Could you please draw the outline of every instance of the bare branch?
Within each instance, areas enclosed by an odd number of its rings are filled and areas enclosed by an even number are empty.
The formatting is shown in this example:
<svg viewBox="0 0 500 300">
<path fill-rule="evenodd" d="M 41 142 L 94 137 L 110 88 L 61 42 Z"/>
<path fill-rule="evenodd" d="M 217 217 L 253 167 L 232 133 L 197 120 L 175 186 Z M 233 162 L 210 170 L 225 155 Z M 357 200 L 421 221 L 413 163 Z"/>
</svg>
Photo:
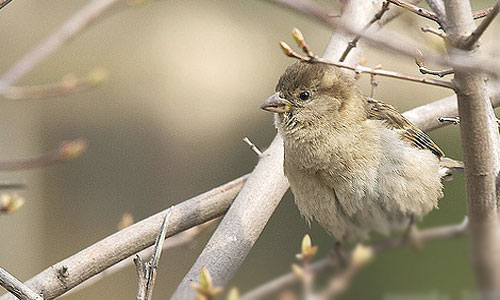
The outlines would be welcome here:
<svg viewBox="0 0 500 300">
<path fill-rule="evenodd" d="M 30 159 L 10 161 L 6 161 L 0 162 L 0 170 L 19 170 L 24 169 L 41 167 L 53 164 L 58 162 L 70 160 L 79 157 L 82 153 L 86 151 L 87 147 L 87 142 L 83 139 L 76 139 L 78 140 L 68 141 L 64 142 L 55 149 L 44 154 L 38 157 Z"/>
<path fill-rule="evenodd" d="M 74 15 L 46 39 L 36 46 L 5 73 L 0 78 L 0 94 L 4 94 L 5 89 L 31 70 L 39 63 L 60 47 L 92 24 L 104 13 L 117 4 L 121 2 L 120 0 L 93 0 Z"/>
<path fill-rule="evenodd" d="M 1 0 L 0 3 L 0 9 L 1 9 L 3 8 L 11 2 L 13 1 L 11 0 Z"/>
<path fill-rule="evenodd" d="M 426 32 L 431 33 L 443 39 L 446 39 L 447 37 L 446 33 L 439 29 L 436 29 L 432 27 L 428 26 L 423 26 L 425 27 L 421 27 L 422 32 Z"/>
<path fill-rule="evenodd" d="M 39 295 L 34 292 L 26 286 L 20 281 L 2 268 L 0 268 L 0 284 L 7 290 L 21 300 L 43 300 L 43 298 Z"/>
<path fill-rule="evenodd" d="M 467 208 L 471 232 L 472 262 L 479 291 L 482 299 L 495 299 L 500 295 L 500 258 L 498 254 L 500 250 L 500 226 L 498 218 L 498 198 L 497 175 L 500 170 L 500 164 L 498 154 L 500 150 L 499 135 L 495 116 L 489 100 L 483 74 L 476 72 L 470 72 L 456 68 L 454 82 L 456 82 L 460 121 L 460 127 L 465 168 L 465 173 Z M 474 31 L 475 26 L 469 1 L 455 0 L 447 0 L 445 4 L 447 18 L 448 52 L 452 54 L 458 52 L 473 57 L 478 55 L 479 51 L 468 51 L 462 43 L 469 33 Z"/>
<path fill-rule="evenodd" d="M 241 296 L 241 300 L 263 299 L 271 294 L 290 286 L 296 283 L 300 280 L 294 273 L 290 272 L 249 291 Z M 459 224 L 453 225 L 449 225 L 423 230 L 418 233 L 420 241 L 425 242 L 429 242 L 452 238 L 462 237 L 467 231 L 467 217 Z M 402 247 L 408 245 L 408 239 L 403 238 L 397 237 L 385 240 L 369 245 L 372 248 L 378 253 L 392 249 Z M 331 259 L 327 258 L 324 258 L 310 265 L 310 270 L 316 274 L 339 267 L 338 265 L 333 265 Z"/>
<path fill-rule="evenodd" d="M 26 183 L 22 182 L 14 181 L 0 181 L 0 190 L 15 189 L 25 189 L 26 187 Z"/>
<path fill-rule="evenodd" d="M 30 100 L 63 96 L 98 86 L 106 79 L 106 71 L 101 69 L 96 69 L 87 76 L 82 78 L 77 78 L 71 74 L 66 75 L 60 82 L 50 84 L 35 86 L 10 86 L 5 88 L 2 97 L 9 100 Z"/>
<path fill-rule="evenodd" d="M 425 74 L 435 75 L 441 77 L 455 73 L 453 69 L 447 70 L 433 70 L 426 67 L 424 61 L 421 57 L 422 57 L 422 54 L 417 48 L 416 53 L 417 51 L 417 55 L 415 58 L 415 62 L 419 69 L 420 73 Z"/>
<path fill-rule="evenodd" d="M 440 22 L 437 17 L 434 13 L 425 9 L 412 4 L 405 1 L 399 0 L 387 0 L 390 2 L 396 5 L 406 9 L 418 15 L 428 19 L 436 22 L 439 24 Z"/>
<path fill-rule="evenodd" d="M 100 273 L 106 269 L 144 249 L 152 245 L 156 238 L 166 212 L 165 210 L 128 227 L 106 238 L 51 266 L 24 283 L 35 292 L 43 293 L 44 299 L 49 300 L 59 296 L 93 276 Z M 224 214 L 248 177 L 245 175 L 210 191 L 175 205 L 170 220 L 166 236 L 172 236 L 193 227 L 218 217 Z M 0 296 L 0 300 L 14 300 L 9 294 Z"/>
<path fill-rule="evenodd" d="M 487 16 L 493 9 L 493 7 L 489 7 L 491 8 L 488 8 L 476 11 L 473 12 L 473 18 L 476 19 L 482 18 Z"/>
<path fill-rule="evenodd" d="M 151 300 L 153 292 L 154 285 L 156 280 L 157 272 L 165 238 L 173 207 L 171 207 L 166 213 L 159 233 L 154 246 L 153 254 L 148 262 L 144 263 L 140 255 L 138 253 L 135 257 L 134 262 L 135 263 L 138 276 L 138 285 L 137 300 Z"/>
<path fill-rule="evenodd" d="M 438 19 L 439 20 L 440 20 L 441 27 L 446 24 L 446 15 L 445 8 L 443 0 L 426 0 L 427 3 L 431 9 L 436 15 Z"/>
<path fill-rule="evenodd" d="M 221 218 L 215 218 L 205 223 L 201 224 L 179 233 L 171 237 L 167 238 L 163 246 L 163 251 L 174 248 L 188 245 L 191 246 L 193 242 L 196 242 L 195 238 L 203 232 L 215 222 Z M 112 266 L 100 273 L 83 282 L 63 295 L 63 297 L 73 294 L 86 288 L 91 286 L 105 278 L 110 276 L 134 264 L 134 257 L 129 257 Z M 153 254 L 154 246 L 145 249 L 138 253 L 141 257 L 149 257 Z"/>
<path fill-rule="evenodd" d="M 500 1 L 497 1 L 497 2 L 490 12 L 489 12 L 487 16 L 479 25 L 463 42 L 462 47 L 466 49 L 471 49 L 476 43 L 484 32 L 498 14 L 500 10 Z"/>
<path fill-rule="evenodd" d="M 335 62 L 326 60 L 322 58 L 317 57 L 311 52 L 311 56 L 304 57 L 292 50 L 290 46 L 285 43 L 281 41 L 280 45 L 284 51 L 287 56 L 295 58 L 305 62 L 312 62 L 317 63 L 317 62 L 329 65 L 354 71 L 356 74 L 364 73 L 405 80 L 415 82 L 448 88 L 454 90 L 455 88 L 451 82 L 423 77 L 419 77 L 411 75 L 386 70 L 369 68 L 361 65 L 352 66 L 343 62 Z"/>
<path fill-rule="evenodd" d="M 262 152 L 248 137 L 244 137 L 243 140 L 246 144 L 250 146 L 251 150 L 255 152 L 258 156 L 258 157 L 262 157 L 263 153 Z"/>
<path fill-rule="evenodd" d="M 375 15 L 361 30 L 362 33 L 365 33 L 371 25 L 381 19 L 381 18 L 384 14 L 389 8 L 389 1 L 384 1 L 381 10 L 375 14 Z M 353 40 L 348 43 L 348 46 L 344 52 L 339 60 L 340 62 L 344 62 L 346 57 L 352 49 L 352 48 L 356 47 L 357 43 L 361 37 L 358 34 Z"/>
</svg>

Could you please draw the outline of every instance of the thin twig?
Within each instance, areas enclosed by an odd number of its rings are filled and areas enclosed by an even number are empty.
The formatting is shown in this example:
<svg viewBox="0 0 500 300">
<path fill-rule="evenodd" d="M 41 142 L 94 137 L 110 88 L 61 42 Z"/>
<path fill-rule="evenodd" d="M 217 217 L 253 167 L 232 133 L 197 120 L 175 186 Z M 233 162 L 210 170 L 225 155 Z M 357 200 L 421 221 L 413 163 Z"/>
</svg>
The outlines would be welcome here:
<svg viewBox="0 0 500 300">
<path fill-rule="evenodd" d="M 471 49 L 476 43 L 491 23 L 493 20 L 498 14 L 500 10 L 500 1 L 497 1 L 497 2 L 493 7 L 491 11 L 489 12 L 487 16 L 478 26 L 463 42 L 461 46 L 466 49 Z"/>
<path fill-rule="evenodd" d="M 100 85 L 106 79 L 106 71 L 99 69 L 92 72 L 87 76 L 82 78 L 76 78 L 74 75 L 70 74 L 64 77 L 60 82 L 36 86 L 12 86 L 6 87 L 1 95 L 4 98 L 10 100 L 30 100 L 46 98 L 58 97 L 89 89 Z"/>
<path fill-rule="evenodd" d="M 159 229 L 165 216 L 165 210 L 148 218 L 123 229 L 108 237 L 49 267 L 29 280 L 25 284 L 36 292 L 43 292 L 43 297 L 47 300 L 52 299 L 68 291 L 86 280 L 123 260 L 152 245 L 157 237 Z M 235 197 L 241 189 L 248 176 L 246 175 L 176 205 L 170 220 L 167 236 L 173 236 L 183 231 L 221 216 L 225 213 Z M 13 299 L 9 294 L 0 296 L 1 300 Z"/>
<path fill-rule="evenodd" d="M 428 19 L 436 22 L 440 25 L 440 22 L 437 17 L 434 13 L 425 9 L 412 4 L 405 1 L 399 0 L 387 0 L 390 2 L 396 5 L 406 9 L 418 15 Z"/>
<path fill-rule="evenodd" d="M 35 158 L 19 160 L 9 161 L 0 161 L 0 170 L 18 170 L 41 167 L 53 164 L 55 163 L 72 159 L 79 157 L 82 153 L 86 151 L 87 147 L 87 141 L 83 139 L 78 139 L 76 140 L 63 142 L 55 149 Z"/>
<path fill-rule="evenodd" d="M 4 8 L 5 6 L 12 2 L 12 0 L 3 0 L 1 1 L 0 2 L 0 9 Z"/>
<path fill-rule="evenodd" d="M 493 7 L 490 7 L 488 8 L 476 11 L 473 12 L 473 18 L 476 19 L 482 18 L 487 16 L 493 9 Z"/>
<path fill-rule="evenodd" d="M 262 152 L 248 137 L 244 137 L 243 140 L 246 144 L 250 146 L 251 150 L 255 152 L 259 157 L 262 157 L 263 153 Z"/>
<path fill-rule="evenodd" d="M 447 37 L 446 33 L 439 29 L 434 28 L 430 26 L 423 26 L 425 27 L 421 27 L 421 31 L 424 32 L 431 33 L 443 39 L 446 39 Z"/>
<path fill-rule="evenodd" d="M 191 228 L 166 239 L 166 241 L 163 246 L 163 251 L 177 247 L 190 246 L 196 241 L 195 239 L 215 222 L 219 221 L 221 218 L 216 218 L 207 222 Z M 93 277 L 85 281 L 81 284 L 70 290 L 61 297 L 64 297 L 76 293 L 95 284 L 103 279 L 112 275 L 134 264 L 134 257 L 129 257 L 114 265 Z M 141 257 L 149 257 L 153 254 L 154 246 L 145 249 L 138 253 Z"/>
<path fill-rule="evenodd" d="M 384 14 L 389 8 L 389 1 L 384 1 L 381 10 L 375 14 L 375 15 L 361 30 L 362 33 L 365 33 L 371 25 L 381 19 L 381 18 Z M 339 60 L 340 62 L 344 62 L 346 57 L 352 49 L 352 48 L 356 47 L 357 43 L 361 37 L 360 35 L 357 35 L 353 40 L 348 43 L 348 47 L 347 47 Z"/>
<path fill-rule="evenodd" d="M 417 54 L 415 58 L 415 62 L 418 67 L 420 73 L 425 74 L 435 75 L 441 77 L 441 78 L 447 75 L 453 74 L 454 70 L 453 69 L 445 70 L 433 70 L 426 67 L 423 58 L 422 60 L 423 55 L 417 48 L 416 52 Z"/>
<path fill-rule="evenodd" d="M 441 80 L 428 78 L 424 77 L 419 77 L 387 70 L 375 69 L 359 65 L 354 66 L 341 62 L 337 62 L 329 61 L 319 57 L 313 56 L 309 56 L 305 57 L 300 55 L 294 51 L 284 42 L 279 42 L 282 48 L 287 56 L 295 58 L 305 62 L 321 63 L 351 70 L 359 74 L 364 73 L 375 75 L 377 75 L 405 80 L 415 82 L 431 85 L 443 87 L 455 90 L 454 84 L 448 81 Z"/>
<path fill-rule="evenodd" d="M 138 285 L 137 300 L 151 300 L 152 298 L 153 290 L 156 279 L 159 262 L 163 248 L 163 246 L 171 214 L 172 214 L 173 206 L 166 213 L 159 233 L 154 246 L 153 254 L 148 262 L 144 262 L 139 254 L 136 255 L 134 261 L 136 268 L 138 276 Z"/>
<path fill-rule="evenodd" d="M 0 181 L 0 190 L 17 189 L 25 189 L 26 187 L 26 183 L 22 182 L 14 181 Z"/>
<path fill-rule="evenodd" d="M 242 295 L 240 299 L 245 300 L 262 299 L 269 295 L 292 285 L 296 283 L 300 280 L 294 273 L 290 272 L 272 280 L 262 285 L 257 287 Z M 467 231 L 467 219 L 465 218 L 463 222 L 455 225 L 447 225 L 423 230 L 418 233 L 420 242 L 429 242 L 463 236 Z M 403 238 L 398 236 L 393 238 L 373 243 L 370 247 L 374 249 L 376 253 L 378 253 L 392 249 L 402 247 L 408 245 L 408 239 Z M 318 273 L 338 267 L 330 258 L 324 258 L 315 262 L 310 265 L 310 271 Z"/>
<path fill-rule="evenodd" d="M 4 287 L 8 291 L 14 295 L 21 300 L 43 300 L 43 298 L 39 295 L 30 289 L 20 281 L 2 268 L 0 268 L 0 285 Z"/>
<path fill-rule="evenodd" d="M 450 123 L 454 125 L 456 125 L 460 124 L 460 121 L 459 117 L 439 117 L 438 120 L 439 122 L 446 123 L 446 122 Z"/>
<path fill-rule="evenodd" d="M 116 4 L 120 3 L 120 0 L 93 0 L 74 15 L 48 37 L 30 51 L 5 73 L 0 78 L 0 94 L 4 93 L 6 88 L 12 84 L 34 68 L 38 64 L 63 45 L 92 24 L 102 15 Z"/>
</svg>

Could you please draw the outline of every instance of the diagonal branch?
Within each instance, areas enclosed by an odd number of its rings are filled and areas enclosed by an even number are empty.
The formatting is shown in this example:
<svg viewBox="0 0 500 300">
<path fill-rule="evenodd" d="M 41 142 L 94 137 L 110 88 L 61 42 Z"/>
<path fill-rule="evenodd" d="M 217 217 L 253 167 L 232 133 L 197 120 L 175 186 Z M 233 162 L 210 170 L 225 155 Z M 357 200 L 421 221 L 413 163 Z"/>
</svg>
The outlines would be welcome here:
<svg viewBox="0 0 500 300">
<path fill-rule="evenodd" d="M 412 4 L 405 1 L 399 0 L 387 0 L 395 5 L 396 5 L 406 9 L 416 14 L 425 18 L 436 22 L 439 24 L 440 22 L 437 17 L 434 13 L 425 9 Z"/>
<path fill-rule="evenodd" d="M 4 8 L 5 6 L 12 2 L 12 0 L 1 0 L 0 3 L 0 9 Z"/>
<path fill-rule="evenodd" d="M 240 299 L 243 300 L 251 300 L 264 299 L 270 295 L 291 286 L 301 280 L 292 272 L 291 272 L 278 277 L 255 288 L 242 295 Z M 460 237 L 466 234 L 467 230 L 467 218 L 462 223 L 454 225 L 447 225 L 423 230 L 418 232 L 418 239 L 422 242 L 429 242 L 452 238 Z M 382 252 L 396 248 L 403 247 L 408 245 L 408 240 L 400 237 L 395 237 L 393 238 L 374 243 L 368 246 L 375 250 L 376 254 Z M 315 273 L 321 273 L 328 270 L 331 270 L 338 266 L 332 264 L 332 260 L 328 258 L 325 258 L 313 263 L 309 266 L 311 271 Z"/>
<path fill-rule="evenodd" d="M 496 16 L 497 16 L 500 10 L 500 1 L 497 1 L 497 2 L 493 7 L 491 11 L 489 12 L 487 16 L 479 25 L 463 42 L 462 46 L 466 49 L 471 49 L 476 43 Z"/>
<path fill-rule="evenodd" d="M 25 284 L 34 291 L 42 294 L 45 300 L 52 299 L 59 296 L 88 279 L 153 244 L 155 240 L 167 210 L 165 210 L 124 229 L 49 267 L 29 280 Z M 167 232 L 168 237 L 172 236 L 183 231 L 221 216 L 225 213 L 231 203 L 242 187 L 248 176 L 243 176 L 226 184 L 178 204 L 174 206 Z M 11 295 L 7 294 L 0 297 L 1 300 L 15 300 Z"/>
<path fill-rule="evenodd" d="M 365 33 L 371 25 L 381 19 L 381 18 L 384 14 L 389 8 L 389 1 L 385 1 L 382 6 L 381 10 L 375 14 L 375 15 L 361 30 L 362 33 Z M 356 47 L 357 43 L 361 37 L 358 34 L 352 41 L 348 43 L 348 46 L 344 52 L 339 60 L 340 62 L 344 62 L 347 56 L 352 49 L 352 48 Z"/>
<path fill-rule="evenodd" d="M 90 2 L 67 21 L 64 25 L 59 28 L 46 39 L 39 44 L 23 57 L 5 73 L 0 78 L 0 94 L 4 93 L 6 88 L 12 84 L 34 68 L 38 64 L 60 47 L 92 24 L 104 13 L 117 4 L 121 2 L 120 0 L 94 0 Z"/>
</svg>

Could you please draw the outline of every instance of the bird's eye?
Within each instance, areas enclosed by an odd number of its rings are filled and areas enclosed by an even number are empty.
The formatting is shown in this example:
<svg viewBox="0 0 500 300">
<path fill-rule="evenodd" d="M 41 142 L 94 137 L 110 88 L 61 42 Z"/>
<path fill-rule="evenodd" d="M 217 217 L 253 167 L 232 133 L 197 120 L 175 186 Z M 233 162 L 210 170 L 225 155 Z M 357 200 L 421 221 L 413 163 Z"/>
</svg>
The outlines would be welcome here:
<svg viewBox="0 0 500 300">
<path fill-rule="evenodd" d="M 309 99 L 311 95 L 310 92 L 306 91 L 304 91 L 299 94 L 299 98 L 302 100 L 307 100 Z"/>
</svg>

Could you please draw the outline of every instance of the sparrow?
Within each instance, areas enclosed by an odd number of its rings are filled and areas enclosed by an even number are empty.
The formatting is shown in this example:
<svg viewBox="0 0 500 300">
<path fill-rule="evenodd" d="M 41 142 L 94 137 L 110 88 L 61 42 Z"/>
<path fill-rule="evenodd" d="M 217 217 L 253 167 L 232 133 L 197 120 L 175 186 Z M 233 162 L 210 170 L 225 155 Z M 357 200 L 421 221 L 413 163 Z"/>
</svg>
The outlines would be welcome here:
<svg viewBox="0 0 500 300">
<path fill-rule="evenodd" d="M 443 196 L 441 179 L 450 175 L 450 169 L 463 167 L 461 163 L 445 157 L 443 151 L 422 131 L 405 118 L 393 107 L 363 95 L 350 76 L 338 68 L 323 63 L 302 61 L 289 66 L 279 80 L 275 92 L 260 108 L 275 113 L 275 126 L 283 139 L 284 151 L 284 172 L 288 180 L 299 210 L 309 224 L 314 220 L 339 241 L 367 238 L 371 230 L 388 235 L 392 230 L 405 228 L 413 218 L 420 218 L 438 207 L 438 200 Z"/>
</svg>

